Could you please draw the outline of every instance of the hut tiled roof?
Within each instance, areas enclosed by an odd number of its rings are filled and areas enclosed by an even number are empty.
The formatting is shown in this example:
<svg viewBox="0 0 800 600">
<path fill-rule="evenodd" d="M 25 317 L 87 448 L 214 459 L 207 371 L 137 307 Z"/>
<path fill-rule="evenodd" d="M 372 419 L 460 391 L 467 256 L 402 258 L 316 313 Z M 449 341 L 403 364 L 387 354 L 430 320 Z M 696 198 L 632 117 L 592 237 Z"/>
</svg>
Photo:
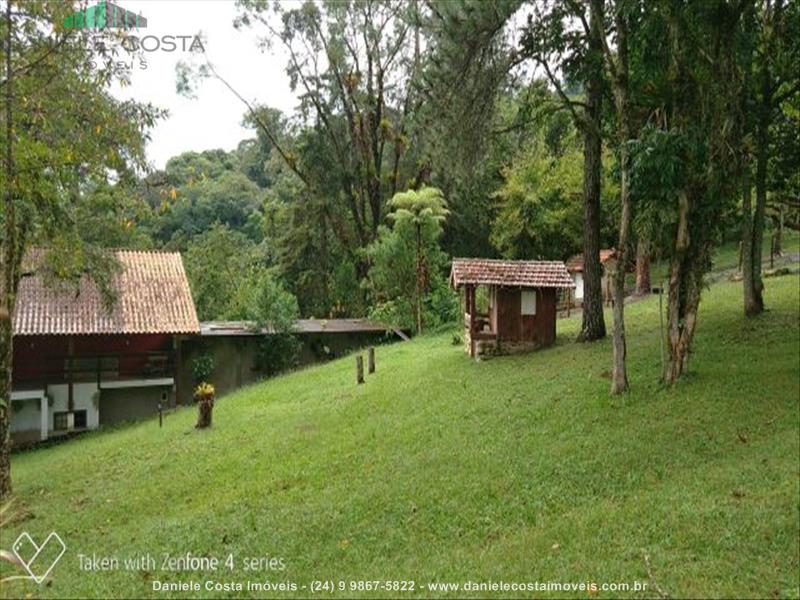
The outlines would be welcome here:
<svg viewBox="0 0 800 600">
<path fill-rule="evenodd" d="M 578 272 L 582 272 L 584 268 L 584 259 L 583 254 L 578 254 L 567 260 L 566 264 L 567 268 L 570 273 Z M 601 249 L 599 252 L 599 257 L 601 265 L 605 264 L 608 260 L 616 258 L 616 250 L 612 248 L 613 249 Z"/>
<path fill-rule="evenodd" d="M 197 334 L 201 330 L 180 253 L 153 251 L 113 251 L 122 268 L 112 279 L 117 299 L 112 308 L 107 311 L 97 285 L 87 276 L 83 277 L 77 287 L 64 285 L 46 285 L 43 277 L 36 272 L 43 254 L 42 250 L 34 250 L 27 255 L 24 264 L 26 273 L 20 281 L 14 317 L 14 335 L 143 334 Z"/>
<path fill-rule="evenodd" d="M 453 260 L 450 279 L 452 287 L 457 287 L 468 284 L 475 285 L 497 285 L 515 287 L 573 288 L 574 286 L 565 265 L 562 261 L 548 261 L 477 259 L 457 258 Z"/>
</svg>

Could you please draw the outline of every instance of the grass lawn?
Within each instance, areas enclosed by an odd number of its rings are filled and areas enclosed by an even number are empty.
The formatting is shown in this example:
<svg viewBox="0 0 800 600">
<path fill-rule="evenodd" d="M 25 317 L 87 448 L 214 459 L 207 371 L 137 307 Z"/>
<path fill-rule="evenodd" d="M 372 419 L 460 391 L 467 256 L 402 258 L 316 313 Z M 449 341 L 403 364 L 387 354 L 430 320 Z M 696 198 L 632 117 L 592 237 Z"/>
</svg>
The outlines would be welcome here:
<svg viewBox="0 0 800 600">
<path fill-rule="evenodd" d="M 222 399 L 215 409 L 212 430 L 194 431 L 195 409 L 169 414 L 160 430 L 157 419 L 89 436 L 58 446 L 12 456 L 17 518 L 1 535 L 5 550 L 24 529 L 38 539 L 55 529 L 68 547 L 49 584 L 7 582 L 1 593 L 10 597 L 151 597 L 222 596 L 213 591 L 155 593 L 152 581 L 271 581 L 310 585 L 311 581 L 414 580 L 416 593 L 344 591 L 341 596 L 439 595 L 422 586 L 435 582 L 647 582 L 647 592 L 506 592 L 497 595 L 560 597 L 658 597 L 656 586 L 672 597 L 797 597 L 800 562 L 800 279 L 795 275 L 766 279 L 767 314 L 748 321 L 742 317 L 741 284 L 721 282 L 705 292 L 688 379 L 673 391 L 661 388 L 657 299 L 648 299 L 626 308 L 632 392 L 616 399 L 609 396 L 610 341 L 576 346 L 577 319 L 560 320 L 557 346 L 531 355 L 472 362 L 446 333 L 377 349 L 378 371 L 357 387 L 352 357 L 277 378 Z M 79 569 L 79 554 L 124 558 L 148 552 L 159 560 L 156 568 L 84 573 Z M 234 557 L 235 571 L 222 565 L 217 573 L 161 572 L 163 554 Z M 278 557 L 285 569 L 244 571 L 247 557 Z M 244 591 L 229 595 L 276 595 Z"/>
</svg>

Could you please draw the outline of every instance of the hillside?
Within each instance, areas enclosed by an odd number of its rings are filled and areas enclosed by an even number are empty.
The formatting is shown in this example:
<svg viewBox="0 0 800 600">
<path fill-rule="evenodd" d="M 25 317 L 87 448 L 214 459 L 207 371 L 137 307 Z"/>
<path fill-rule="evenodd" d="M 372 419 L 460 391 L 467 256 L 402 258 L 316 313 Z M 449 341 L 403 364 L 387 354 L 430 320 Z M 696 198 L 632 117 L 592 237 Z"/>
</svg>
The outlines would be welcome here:
<svg viewBox="0 0 800 600">
<path fill-rule="evenodd" d="M 572 344 L 579 322 L 561 319 L 557 347 L 531 355 L 474 362 L 445 333 L 378 349 L 378 371 L 356 387 L 352 357 L 277 378 L 222 399 L 216 407 L 211 431 L 194 431 L 195 410 L 186 408 L 168 416 L 162 429 L 155 420 L 95 434 L 55 447 L 15 454 L 12 465 L 17 498 L 15 520 L 3 535 L 3 549 L 24 529 L 38 536 L 57 530 L 68 547 L 48 586 L 14 582 L 3 586 L 6 596 L 187 596 L 152 592 L 152 581 L 285 581 L 307 586 L 313 580 L 414 580 L 417 595 L 437 595 L 421 585 L 436 582 L 492 581 L 649 582 L 651 590 L 622 596 L 657 597 L 655 585 L 672 597 L 798 597 L 800 441 L 800 329 L 798 319 L 800 280 L 794 275 L 767 280 L 767 314 L 747 322 L 741 315 L 741 284 L 715 284 L 704 296 L 689 378 L 675 390 L 663 390 L 657 382 L 660 366 L 657 297 L 633 304 L 627 311 L 632 392 L 621 399 L 609 397 L 610 340 L 588 345 Z M 78 554 L 124 557 L 147 552 L 236 558 L 236 571 L 222 567 L 218 573 L 166 573 L 158 569 L 80 572 Z M 241 560 L 267 556 L 282 559 L 285 570 L 244 572 Z M 569 597 L 576 594 L 539 592 L 536 596 Z M 386 591 L 367 595 L 398 596 Z M 600 591 L 595 597 L 619 596 Z"/>
</svg>

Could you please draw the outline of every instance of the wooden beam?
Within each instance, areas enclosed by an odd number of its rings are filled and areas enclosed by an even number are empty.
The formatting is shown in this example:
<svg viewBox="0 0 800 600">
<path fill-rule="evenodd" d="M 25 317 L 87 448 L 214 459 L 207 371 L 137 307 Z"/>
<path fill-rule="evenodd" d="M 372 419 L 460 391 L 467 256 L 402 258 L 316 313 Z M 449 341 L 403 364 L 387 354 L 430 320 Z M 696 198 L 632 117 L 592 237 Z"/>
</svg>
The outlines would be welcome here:
<svg viewBox="0 0 800 600">
<path fill-rule="evenodd" d="M 74 339 L 71 335 L 68 339 L 67 377 L 68 385 L 68 403 L 67 410 L 71 412 L 74 411 L 74 391 L 73 380 L 74 358 Z"/>
<path fill-rule="evenodd" d="M 173 339 L 173 377 L 174 385 L 175 405 L 181 404 L 180 387 L 180 370 L 182 355 L 181 351 L 182 343 L 182 337 L 174 334 Z"/>
<path fill-rule="evenodd" d="M 475 287 L 471 285 L 467 287 L 467 293 L 470 299 L 468 304 L 470 308 L 469 313 L 470 354 L 470 356 L 474 358 L 476 354 L 475 331 L 475 310 L 476 306 L 475 295 Z"/>
</svg>

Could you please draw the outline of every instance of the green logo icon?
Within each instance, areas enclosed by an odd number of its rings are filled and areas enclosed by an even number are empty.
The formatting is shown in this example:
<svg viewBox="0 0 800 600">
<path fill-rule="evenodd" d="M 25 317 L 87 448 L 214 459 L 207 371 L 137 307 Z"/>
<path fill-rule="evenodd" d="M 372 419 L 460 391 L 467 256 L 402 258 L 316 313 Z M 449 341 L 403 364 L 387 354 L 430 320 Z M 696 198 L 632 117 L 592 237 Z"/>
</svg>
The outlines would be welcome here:
<svg viewBox="0 0 800 600">
<path fill-rule="evenodd" d="M 63 26 L 68 29 L 102 29 L 119 28 L 126 29 L 147 27 L 147 19 L 140 15 L 126 10 L 111 2 L 104 1 L 83 10 L 75 12 L 64 19 Z"/>
</svg>

